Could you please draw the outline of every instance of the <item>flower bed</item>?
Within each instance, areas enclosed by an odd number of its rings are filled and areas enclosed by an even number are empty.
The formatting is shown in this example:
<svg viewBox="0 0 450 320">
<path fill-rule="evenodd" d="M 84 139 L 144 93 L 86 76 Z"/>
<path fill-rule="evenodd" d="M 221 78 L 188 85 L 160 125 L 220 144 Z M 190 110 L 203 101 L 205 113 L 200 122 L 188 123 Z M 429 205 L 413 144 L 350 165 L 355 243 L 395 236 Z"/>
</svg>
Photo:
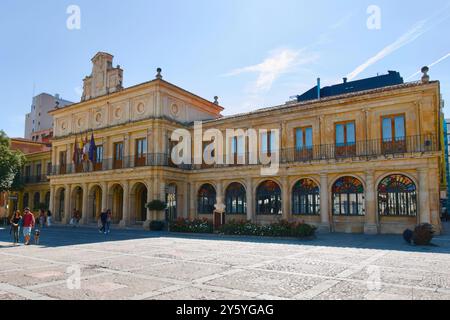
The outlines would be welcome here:
<svg viewBox="0 0 450 320">
<path fill-rule="evenodd" d="M 249 221 L 244 221 L 232 220 L 221 227 L 221 232 L 226 235 L 241 235 L 256 236 L 279 237 L 288 237 L 305 238 L 314 236 L 317 228 L 313 226 L 303 223 L 282 221 L 268 225 L 261 225 L 255 224 Z"/>
<path fill-rule="evenodd" d="M 213 225 L 211 221 L 207 219 L 197 219 L 191 220 L 180 218 L 170 223 L 170 232 L 191 233 L 213 233 Z"/>
</svg>

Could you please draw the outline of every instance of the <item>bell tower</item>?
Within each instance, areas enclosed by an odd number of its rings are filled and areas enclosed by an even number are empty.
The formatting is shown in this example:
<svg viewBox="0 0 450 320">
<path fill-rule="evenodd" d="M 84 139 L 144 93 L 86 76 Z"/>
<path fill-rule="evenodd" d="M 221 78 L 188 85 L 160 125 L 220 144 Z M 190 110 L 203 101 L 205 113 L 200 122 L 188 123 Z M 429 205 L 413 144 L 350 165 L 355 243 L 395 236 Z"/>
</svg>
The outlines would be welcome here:
<svg viewBox="0 0 450 320">
<path fill-rule="evenodd" d="M 114 68 L 113 65 L 113 55 L 103 52 L 98 52 L 92 59 L 92 73 L 83 80 L 83 94 L 80 101 L 84 101 L 119 91 L 123 89 L 123 70 L 118 66 Z"/>
</svg>

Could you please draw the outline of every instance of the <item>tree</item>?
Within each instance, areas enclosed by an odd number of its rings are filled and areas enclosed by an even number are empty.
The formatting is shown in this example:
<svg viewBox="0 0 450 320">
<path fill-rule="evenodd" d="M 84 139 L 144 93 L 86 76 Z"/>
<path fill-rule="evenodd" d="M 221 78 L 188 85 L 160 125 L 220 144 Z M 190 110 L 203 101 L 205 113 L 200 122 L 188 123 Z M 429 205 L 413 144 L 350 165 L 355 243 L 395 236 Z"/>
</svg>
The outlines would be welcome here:
<svg viewBox="0 0 450 320">
<path fill-rule="evenodd" d="M 20 173 L 21 169 L 25 162 L 25 157 L 20 151 L 10 150 L 10 140 L 4 131 L 0 129 L 0 192 L 12 191 L 16 191 L 22 189 L 22 185 L 20 177 Z"/>
</svg>

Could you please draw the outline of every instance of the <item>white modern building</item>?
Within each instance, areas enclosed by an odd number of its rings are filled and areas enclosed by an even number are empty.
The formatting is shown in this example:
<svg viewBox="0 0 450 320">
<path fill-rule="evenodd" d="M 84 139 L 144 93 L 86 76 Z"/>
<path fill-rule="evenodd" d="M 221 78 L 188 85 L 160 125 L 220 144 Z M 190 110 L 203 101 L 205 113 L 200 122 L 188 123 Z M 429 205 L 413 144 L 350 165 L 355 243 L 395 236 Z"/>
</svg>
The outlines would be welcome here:
<svg viewBox="0 0 450 320">
<path fill-rule="evenodd" d="M 53 119 L 48 113 L 49 111 L 54 109 L 57 106 L 61 107 L 74 103 L 69 101 L 61 99 L 59 95 L 55 94 L 54 96 L 47 93 L 41 93 L 33 98 L 32 103 L 31 109 L 30 113 L 26 114 L 25 125 L 25 133 L 24 138 L 36 141 L 41 141 L 40 133 L 42 132 L 46 134 L 53 130 Z"/>
</svg>

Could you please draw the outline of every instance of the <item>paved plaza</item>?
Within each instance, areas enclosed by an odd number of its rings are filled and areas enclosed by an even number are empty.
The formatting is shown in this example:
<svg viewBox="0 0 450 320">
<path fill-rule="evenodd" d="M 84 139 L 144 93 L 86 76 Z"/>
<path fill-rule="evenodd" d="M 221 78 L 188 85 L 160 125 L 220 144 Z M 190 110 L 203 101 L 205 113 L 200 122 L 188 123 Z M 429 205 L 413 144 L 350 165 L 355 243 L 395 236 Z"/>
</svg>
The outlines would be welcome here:
<svg viewBox="0 0 450 320">
<path fill-rule="evenodd" d="M 115 230 L 108 236 L 101 234 L 94 228 L 83 228 L 54 227 L 43 230 L 40 245 L 12 247 L 10 243 L 9 229 L 0 229 L 0 299 L 158 299 L 246 299 L 409 299 L 450 299 L 450 234 L 435 238 L 433 247 L 413 247 L 403 242 L 401 236 L 376 236 L 333 234 L 319 234 L 316 240 L 305 241 L 194 235 L 178 235 L 146 232 L 141 230 Z"/>
</svg>

